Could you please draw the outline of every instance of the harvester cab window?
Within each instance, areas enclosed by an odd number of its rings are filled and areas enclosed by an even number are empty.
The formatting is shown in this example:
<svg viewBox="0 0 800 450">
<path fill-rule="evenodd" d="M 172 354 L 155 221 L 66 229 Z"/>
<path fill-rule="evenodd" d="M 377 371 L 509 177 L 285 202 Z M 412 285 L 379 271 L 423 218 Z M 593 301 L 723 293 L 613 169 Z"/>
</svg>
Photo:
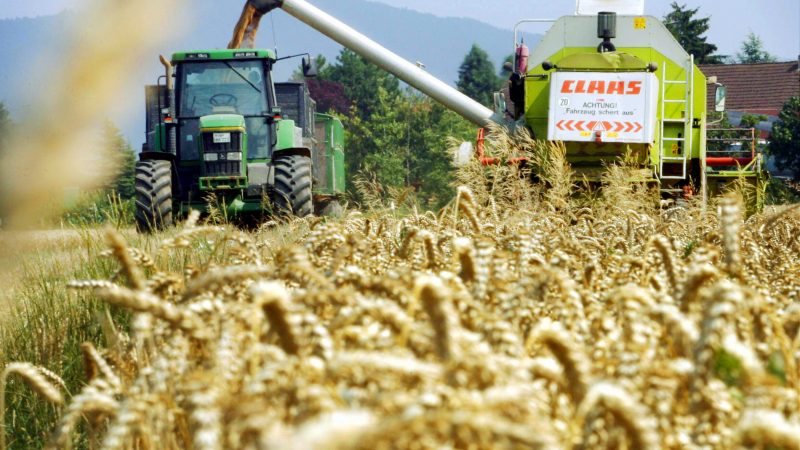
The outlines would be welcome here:
<svg viewBox="0 0 800 450">
<path fill-rule="evenodd" d="M 268 111 L 267 102 L 267 90 L 264 81 L 264 68 L 261 61 L 207 61 L 201 62 L 185 63 L 182 71 L 180 113 L 181 117 L 198 117 L 215 114 L 238 114 L 246 116 L 262 116 Z"/>
</svg>

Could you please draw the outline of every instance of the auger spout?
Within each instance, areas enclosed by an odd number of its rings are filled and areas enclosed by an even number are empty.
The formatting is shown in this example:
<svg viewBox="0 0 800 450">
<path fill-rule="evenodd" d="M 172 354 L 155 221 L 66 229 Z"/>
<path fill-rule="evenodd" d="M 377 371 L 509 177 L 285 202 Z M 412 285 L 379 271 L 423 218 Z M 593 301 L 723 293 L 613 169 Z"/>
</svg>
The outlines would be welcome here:
<svg viewBox="0 0 800 450">
<path fill-rule="evenodd" d="M 356 53 L 407 83 L 468 120 L 482 127 L 493 121 L 494 112 L 490 109 L 460 92 L 414 64 L 404 59 L 337 19 L 304 0 L 248 0 L 243 19 L 250 9 L 256 29 L 259 18 L 277 8 L 281 8 L 289 14 L 324 34 L 333 40 Z M 244 29 L 248 26 L 236 27 Z"/>
</svg>

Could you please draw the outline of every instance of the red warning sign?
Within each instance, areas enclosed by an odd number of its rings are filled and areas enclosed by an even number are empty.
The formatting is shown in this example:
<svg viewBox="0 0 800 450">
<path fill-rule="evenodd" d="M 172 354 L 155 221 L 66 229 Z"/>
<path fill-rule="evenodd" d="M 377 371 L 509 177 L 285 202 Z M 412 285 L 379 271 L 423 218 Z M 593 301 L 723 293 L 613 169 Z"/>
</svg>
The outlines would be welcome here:
<svg viewBox="0 0 800 450">
<path fill-rule="evenodd" d="M 593 142 L 600 140 L 607 143 L 653 143 L 658 99 L 658 79 L 654 74 L 643 72 L 555 72 L 551 78 L 550 106 L 548 139 L 564 141 Z"/>
<path fill-rule="evenodd" d="M 624 122 L 586 121 L 560 120 L 556 125 L 557 130 L 572 131 L 601 131 L 633 133 L 638 133 L 645 127 L 639 122 Z"/>
</svg>

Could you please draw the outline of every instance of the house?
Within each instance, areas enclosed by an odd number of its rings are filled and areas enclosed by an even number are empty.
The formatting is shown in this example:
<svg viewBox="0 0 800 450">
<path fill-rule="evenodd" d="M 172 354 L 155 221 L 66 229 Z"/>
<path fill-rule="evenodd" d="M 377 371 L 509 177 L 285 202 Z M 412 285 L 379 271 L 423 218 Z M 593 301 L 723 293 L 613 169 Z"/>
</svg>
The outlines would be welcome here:
<svg viewBox="0 0 800 450">
<path fill-rule="evenodd" d="M 700 70 L 708 77 L 717 76 L 717 83 L 727 86 L 726 110 L 732 113 L 743 113 L 756 114 L 777 117 L 786 101 L 793 96 L 800 96 L 800 72 L 797 60 L 792 62 L 718 65 L 700 65 Z M 715 90 L 709 88 L 707 101 L 711 111 L 713 110 Z"/>
<path fill-rule="evenodd" d="M 766 143 L 783 106 L 792 96 L 800 96 L 800 68 L 798 61 L 788 62 L 748 64 L 708 65 L 700 65 L 700 70 L 708 77 L 717 77 L 717 83 L 727 86 L 726 116 L 734 126 L 738 125 L 745 114 L 763 115 L 768 118 L 755 126 L 761 135 L 759 141 Z M 766 161 L 767 169 L 775 176 L 788 178 L 793 174 L 781 170 L 776 166 L 773 158 L 768 157 Z M 714 111 L 715 101 L 715 89 L 709 85 L 707 97 L 708 111 Z"/>
</svg>

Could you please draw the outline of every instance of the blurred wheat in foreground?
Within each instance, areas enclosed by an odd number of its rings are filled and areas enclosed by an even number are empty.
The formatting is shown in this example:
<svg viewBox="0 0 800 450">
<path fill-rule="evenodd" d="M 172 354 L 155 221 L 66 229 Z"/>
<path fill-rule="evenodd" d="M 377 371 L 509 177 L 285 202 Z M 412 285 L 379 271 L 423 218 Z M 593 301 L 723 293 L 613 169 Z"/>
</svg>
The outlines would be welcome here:
<svg viewBox="0 0 800 450">
<path fill-rule="evenodd" d="M 566 449 L 800 448 L 798 377 L 800 314 L 798 295 L 800 219 L 791 211 L 776 217 L 755 216 L 743 221 L 741 201 L 733 194 L 721 201 L 715 214 L 692 207 L 664 211 L 654 208 L 646 188 L 626 186 L 624 167 L 612 169 L 603 196 L 575 197 L 560 148 L 523 142 L 516 147 L 544 170 L 539 187 L 531 188 L 524 167 L 496 166 L 486 176 L 462 175 L 471 181 L 440 214 L 400 214 L 393 209 L 351 214 L 338 222 L 304 218 L 284 224 L 282 234 L 301 237 L 285 247 L 264 245 L 261 235 L 199 225 L 195 215 L 153 255 L 128 247 L 116 234 L 109 235 L 110 251 L 122 267 L 115 279 L 76 281 L 71 285 L 133 312 L 129 334 L 106 324 L 108 348 L 83 347 L 86 386 L 68 399 L 49 446 L 66 448 L 81 427 L 89 432 L 89 446 L 110 449 L 358 449 L 521 448 Z M 158 255 L 190 253 L 197 245 L 226 246 L 225 264 L 187 267 L 172 273 L 156 264 Z M 23 377 L 45 402 L 60 403 L 64 394 L 56 377 L 29 365 L 8 365 L 4 375 Z"/>
<path fill-rule="evenodd" d="M 28 229 L 50 215 L 57 215 L 62 205 L 60 200 L 68 188 L 91 189 L 103 184 L 114 172 L 115 161 L 104 161 L 95 135 L 108 116 L 110 110 L 124 109 L 131 101 L 121 94 L 131 79 L 131 71 L 144 60 L 154 57 L 151 52 L 156 44 L 171 37 L 175 31 L 175 22 L 168 20 L 183 1 L 135 0 L 92 0 L 81 10 L 80 21 L 74 24 L 68 36 L 63 37 L 67 42 L 57 75 L 47 71 L 46 78 L 38 81 L 41 91 L 29 93 L 30 113 L 13 131 L 7 150 L 0 159 L 0 211 L 6 224 L 21 229 Z"/>
</svg>

